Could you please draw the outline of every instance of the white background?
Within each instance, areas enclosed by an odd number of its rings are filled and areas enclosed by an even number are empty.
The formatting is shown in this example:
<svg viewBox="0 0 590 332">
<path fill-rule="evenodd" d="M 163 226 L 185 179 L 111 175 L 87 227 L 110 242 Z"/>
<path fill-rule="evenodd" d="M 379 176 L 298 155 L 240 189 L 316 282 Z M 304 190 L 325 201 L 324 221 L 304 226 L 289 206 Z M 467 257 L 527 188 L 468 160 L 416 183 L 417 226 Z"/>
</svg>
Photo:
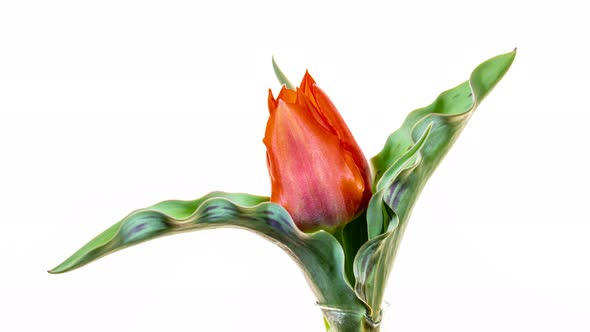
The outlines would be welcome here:
<svg viewBox="0 0 590 332">
<path fill-rule="evenodd" d="M 385 297 L 391 303 L 383 331 L 590 331 L 590 229 L 588 213 L 589 87 L 588 11 L 580 1 L 423 1 L 351 3 L 310 1 L 221 1 L 205 4 L 189 1 L 7 1 L 0 3 L 0 320 L 1 331 L 323 331 L 323 324 L 314 299 L 297 267 L 281 250 L 250 233 L 237 230 L 217 230 L 185 234 L 156 240 L 114 254 L 74 272 L 55 276 L 45 272 L 130 211 L 166 199 L 194 199 L 214 190 L 268 194 L 270 190 L 262 139 L 267 117 L 267 89 L 279 90 L 270 63 L 273 54 L 295 84 L 307 69 L 335 102 L 368 157 L 373 156 L 409 111 L 429 104 L 438 93 L 465 80 L 478 63 L 518 46 L 518 54 L 511 70 L 483 104 L 423 192 L 405 236 Z"/>
</svg>

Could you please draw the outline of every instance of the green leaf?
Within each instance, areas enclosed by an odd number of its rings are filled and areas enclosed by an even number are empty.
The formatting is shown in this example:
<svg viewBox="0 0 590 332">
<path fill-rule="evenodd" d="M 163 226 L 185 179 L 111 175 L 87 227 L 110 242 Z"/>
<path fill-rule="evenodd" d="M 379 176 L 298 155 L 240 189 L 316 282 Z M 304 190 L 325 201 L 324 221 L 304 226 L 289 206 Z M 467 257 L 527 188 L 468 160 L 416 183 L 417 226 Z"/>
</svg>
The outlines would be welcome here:
<svg viewBox="0 0 590 332">
<path fill-rule="evenodd" d="M 375 188 L 376 192 L 372 197 L 367 210 L 368 230 L 369 239 L 373 238 L 383 233 L 389 226 L 390 220 L 392 217 L 392 208 L 385 203 L 386 197 L 394 196 L 401 189 L 398 185 L 394 186 L 394 182 L 400 175 L 404 171 L 410 170 L 420 164 L 420 156 L 419 152 L 426 142 L 432 128 L 432 124 L 429 125 L 420 138 L 410 149 L 394 162 L 383 175 Z"/>
<path fill-rule="evenodd" d="M 277 78 L 281 85 L 285 85 L 288 89 L 295 90 L 295 86 L 290 82 L 286 76 L 279 67 L 275 61 L 274 56 L 272 58 L 272 63 L 273 69 Z"/>
<path fill-rule="evenodd" d="M 299 231 L 289 215 L 281 206 L 269 202 L 267 197 L 219 192 L 215 192 L 193 201 L 181 201 L 177 200 L 165 201 L 144 209 L 136 210 L 89 242 L 49 273 L 62 273 L 75 269 L 110 253 L 138 243 L 162 236 L 194 230 L 222 227 L 237 227 L 252 231 L 275 243 L 291 256 L 303 271 L 311 287 L 321 304 L 355 311 L 364 312 L 365 306 L 356 296 L 351 286 L 347 283 L 344 273 L 344 256 L 342 248 L 334 237 L 327 232 L 321 231 L 309 234 Z"/>
<path fill-rule="evenodd" d="M 516 50 L 490 59 L 478 66 L 472 73 L 469 80 L 450 90 L 443 92 L 431 105 L 414 111 L 409 114 L 401 127 L 389 137 L 382 151 L 372 159 L 375 178 L 373 183 L 375 194 L 371 201 L 367 211 L 369 240 L 359 251 L 354 261 L 354 270 L 356 282 L 355 289 L 359 297 L 369 305 L 373 316 L 377 315 L 380 309 L 385 286 L 412 208 L 427 180 L 450 148 L 466 124 L 476 107 L 506 73 L 514 59 Z"/>
<path fill-rule="evenodd" d="M 353 265 L 354 259 L 358 251 L 367 240 L 367 219 L 365 211 L 363 213 L 343 227 L 336 230 L 333 234 L 339 242 L 344 251 L 345 259 L 345 273 L 349 284 L 354 285 L 355 283 L 355 278 L 353 270 Z"/>
</svg>

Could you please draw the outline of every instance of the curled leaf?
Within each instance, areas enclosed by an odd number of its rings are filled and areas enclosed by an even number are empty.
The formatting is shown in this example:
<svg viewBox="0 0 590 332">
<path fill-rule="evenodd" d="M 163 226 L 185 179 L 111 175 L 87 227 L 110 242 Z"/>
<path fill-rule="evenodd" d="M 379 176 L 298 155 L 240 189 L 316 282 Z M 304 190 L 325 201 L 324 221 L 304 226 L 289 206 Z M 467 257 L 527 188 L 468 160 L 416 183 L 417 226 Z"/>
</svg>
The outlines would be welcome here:
<svg viewBox="0 0 590 332">
<path fill-rule="evenodd" d="M 390 136 L 381 152 L 372 159 L 375 179 L 374 184 L 376 193 L 368 209 L 368 227 L 370 240 L 360 248 L 354 263 L 354 270 L 356 282 L 355 289 L 359 297 L 368 304 L 373 316 L 379 312 L 384 291 L 392 265 L 413 206 L 427 180 L 451 147 L 477 106 L 506 73 L 515 58 L 516 50 L 490 59 L 479 65 L 472 73 L 469 80 L 452 89 L 443 92 L 431 105 L 414 111 L 409 114 L 401 127 Z"/>
</svg>

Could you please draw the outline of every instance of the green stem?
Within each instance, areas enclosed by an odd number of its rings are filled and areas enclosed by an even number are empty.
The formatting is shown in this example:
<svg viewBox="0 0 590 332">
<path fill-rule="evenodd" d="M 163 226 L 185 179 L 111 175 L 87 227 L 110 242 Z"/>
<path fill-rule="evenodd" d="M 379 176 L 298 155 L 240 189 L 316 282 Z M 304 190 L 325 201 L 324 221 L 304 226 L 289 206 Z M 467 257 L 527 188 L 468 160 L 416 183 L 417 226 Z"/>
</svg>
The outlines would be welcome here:
<svg viewBox="0 0 590 332">
<path fill-rule="evenodd" d="M 344 265 L 345 274 L 348 281 L 351 286 L 354 286 L 355 280 L 353 268 L 353 264 L 354 256 L 356 253 L 350 244 L 344 231 L 344 227 L 339 227 L 333 234 L 343 248 L 345 258 Z"/>
<path fill-rule="evenodd" d="M 367 241 L 368 237 L 367 233 L 366 212 L 362 212 L 357 218 L 346 225 L 338 228 L 333 234 L 334 236 L 342 246 L 345 256 L 345 273 L 350 285 L 354 287 L 356 281 L 353 270 L 354 264 L 354 259 L 360 247 Z"/>
<path fill-rule="evenodd" d="M 320 306 L 324 317 L 324 321 L 327 332 L 380 332 L 380 321 L 376 322 L 369 318 L 364 312 L 350 311 Z"/>
</svg>

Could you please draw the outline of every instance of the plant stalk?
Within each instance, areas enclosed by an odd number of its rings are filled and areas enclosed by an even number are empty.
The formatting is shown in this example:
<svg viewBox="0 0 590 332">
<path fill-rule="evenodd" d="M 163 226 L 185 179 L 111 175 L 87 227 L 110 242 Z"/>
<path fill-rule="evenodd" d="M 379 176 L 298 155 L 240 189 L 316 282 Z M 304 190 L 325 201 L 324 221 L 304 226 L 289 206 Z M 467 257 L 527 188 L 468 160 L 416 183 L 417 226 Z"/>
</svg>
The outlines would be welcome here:
<svg viewBox="0 0 590 332">
<path fill-rule="evenodd" d="M 381 320 L 375 321 L 372 319 L 364 312 L 350 311 L 334 308 L 320 306 L 323 314 L 325 326 L 327 332 L 379 332 Z"/>
</svg>

